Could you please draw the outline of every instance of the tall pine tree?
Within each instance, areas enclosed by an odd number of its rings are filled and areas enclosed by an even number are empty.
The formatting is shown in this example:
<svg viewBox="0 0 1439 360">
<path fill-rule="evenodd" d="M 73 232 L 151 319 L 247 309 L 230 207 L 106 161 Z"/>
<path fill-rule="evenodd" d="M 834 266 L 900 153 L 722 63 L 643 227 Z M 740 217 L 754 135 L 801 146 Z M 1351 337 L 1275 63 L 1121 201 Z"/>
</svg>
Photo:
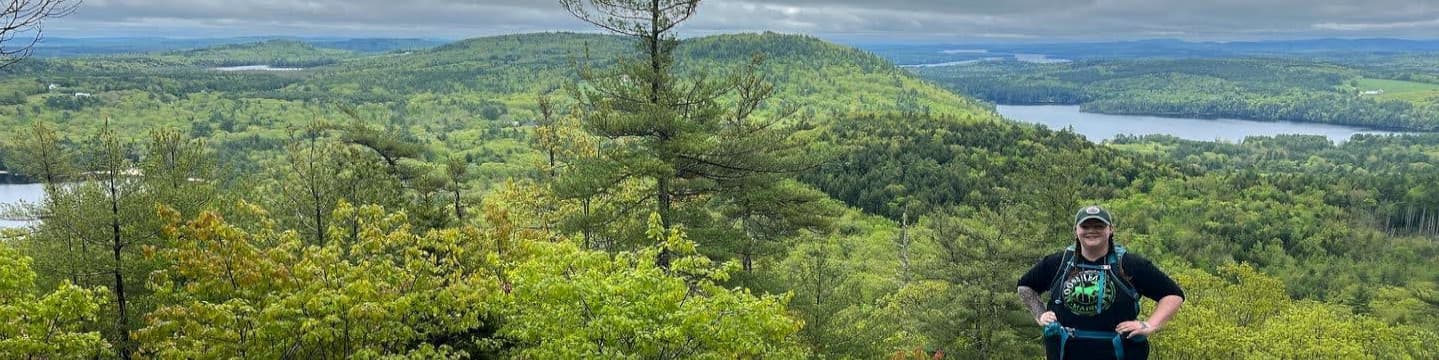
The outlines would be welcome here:
<svg viewBox="0 0 1439 360">
<path fill-rule="evenodd" d="M 688 219 L 699 219 L 702 212 L 685 213 L 685 205 L 694 204 L 718 192 L 753 186 L 751 181 L 757 176 L 791 172 L 805 168 L 807 163 L 781 120 L 794 109 L 781 109 L 764 118 L 753 116 L 774 93 L 774 89 L 757 70 L 763 57 L 756 55 L 753 61 L 730 75 L 714 77 L 700 69 L 678 72 L 674 52 L 679 43 L 673 30 L 694 15 L 700 0 L 561 0 L 561 4 L 576 17 L 608 31 L 635 39 L 637 50 L 633 56 L 620 59 L 614 67 L 599 69 L 582 66 L 579 72 L 584 83 L 571 87 L 585 130 L 608 140 L 601 145 L 602 155 L 575 166 L 575 170 L 590 173 L 559 178 L 560 182 L 583 183 L 559 187 L 571 191 L 564 195 L 577 198 L 610 191 L 630 180 L 640 180 L 651 193 L 652 211 L 658 214 L 665 234 Z M 657 261 L 663 268 L 668 262 L 668 252 L 661 252 Z"/>
</svg>

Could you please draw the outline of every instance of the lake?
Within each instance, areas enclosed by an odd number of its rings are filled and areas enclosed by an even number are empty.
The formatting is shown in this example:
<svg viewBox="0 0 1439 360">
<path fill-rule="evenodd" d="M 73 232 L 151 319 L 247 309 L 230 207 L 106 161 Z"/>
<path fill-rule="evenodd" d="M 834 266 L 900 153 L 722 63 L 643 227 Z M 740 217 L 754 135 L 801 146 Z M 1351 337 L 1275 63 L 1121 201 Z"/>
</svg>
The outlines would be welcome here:
<svg viewBox="0 0 1439 360">
<path fill-rule="evenodd" d="M 9 207 L 17 204 L 22 201 L 30 203 L 36 203 L 40 201 L 44 198 L 44 188 L 42 184 L 16 184 L 0 183 L 0 211 L 5 211 Z M 21 227 L 27 225 L 27 222 L 6 219 L 0 215 L 0 228 L 8 228 Z"/>
<path fill-rule="evenodd" d="M 269 65 L 248 65 L 244 66 L 218 67 L 211 69 L 219 71 L 296 71 L 303 70 L 303 68 L 294 68 L 272 67 Z"/>
<path fill-rule="evenodd" d="M 902 65 L 897 66 L 901 68 L 922 68 L 943 67 L 965 65 L 970 65 L 984 62 L 1003 61 L 1011 58 L 1017 61 L 1029 63 L 1048 64 L 1072 62 L 1067 59 L 1051 58 L 1043 54 L 1009 54 L 1004 56 L 993 56 L 974 59 L 933 63 Z M 943 53 L 958 54 L 957 50 L 948 50 Z"/>
<path fill-rule="evenodd" d="M 1284 134 L 1324 135 L 1337 144 L 1346 141 L 1354 134 L 1402 134 L 1401 132 L 1383 131 L 1347 126 L 1315 123 L 1271 122 L 1231 119 L 1202 119 L 1131 115 L 1113 115 L 1081 112 L 1078 105 L 1046 105 L 1022 106 L 1000 105 L 996 110 L 1004 117 L 1018 121 L 1045 125 L 1056 130 L 1072 127 L 1074 131 L 1095 142 L 1112 139 L 1119 134 L 1143 135 L 1164 134 L 1190 140 L 1238 142 L 1248 136 L 1270 136 Z"/>
</svg>

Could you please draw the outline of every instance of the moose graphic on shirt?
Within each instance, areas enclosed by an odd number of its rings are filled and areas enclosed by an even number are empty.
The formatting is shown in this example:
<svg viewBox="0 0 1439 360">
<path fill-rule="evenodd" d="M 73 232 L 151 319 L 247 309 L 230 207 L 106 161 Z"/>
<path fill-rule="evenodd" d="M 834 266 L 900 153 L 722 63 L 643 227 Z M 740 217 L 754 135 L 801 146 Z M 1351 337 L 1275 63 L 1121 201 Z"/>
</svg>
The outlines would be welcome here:
<svg viewBox="0 0 1439 360">
<path fill-rule="evenodd" d="M 1086 296 L 1091 297 L 1098 297 L 1100 287 L 1097 283 L 1095 284 L 1090 284 L 1087 286 L 1078 286 L 1074 289 L 1074 293 L 1078 295 Z"/>
<path fill-rule="evenodd" d="M 1115 290 L 1113 282 L 1107 281 L 1101 284 L 1100 279 L 1103 271 L 1088 270 L 1075 273 L 1063 282 L 1061 301 L 1073 313 L 1077 315 L 1088 316 L 1096 315 L 1110 307 L 1114 301 Z M 1099 308 L 1101 304 L 1099 299 L 1102 295 L 1104 299 L 1102 304 L 1103 308 Z"/>
</svg>

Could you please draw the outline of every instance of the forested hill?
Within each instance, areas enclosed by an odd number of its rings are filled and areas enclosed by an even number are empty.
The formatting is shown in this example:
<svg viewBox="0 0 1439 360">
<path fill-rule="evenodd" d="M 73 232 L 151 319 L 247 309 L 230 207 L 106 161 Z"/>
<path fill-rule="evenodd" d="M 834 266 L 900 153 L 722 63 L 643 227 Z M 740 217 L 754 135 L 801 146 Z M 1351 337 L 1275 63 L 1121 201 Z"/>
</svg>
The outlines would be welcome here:
<svg viewBox="0 0 1439 360">
<path fill-rule="evenodd" d="M 340 60 L 358 56 L 352 51 L 328 48 L 320 48 L 305 42 L 290 40 L 272 40 L 258 43 L 225 45 L 214 47 L 164 53 L 158 56 L 203 66 L 227 66 L 268 65 L 278 67 L 309 67 L 332 64 Z"/>
<path fill-rule="evenodd" d="M 828 42 L 812 37 L 800 35 L 788 35 L 766 32 L 709 36 L 686 40 L 678 50 L 680 58 L 704 59 L 716 61 L 746 61 L 754 54 L 762 54 L 767 59 L 785 62 L 798 62 L 817 65 L 843 65 L 856 66 L 870 72 L 890 70 L 893 66 L 890 61 L 871 53 L 855 48 Z"/>
<path fill-rule="evenodd" d="M 576 65 L 583 63 L 598 67 L 611 66 L 619 53 L 632 51 L 634 45 L 617 36 L 568 33 L 535 33 L 478 38 L 456 42 L 425 51 L 368 57 L 326 68 L 297 87 L 287 88 L 284 92 L 292 96 L 331 96 L 330 88 L 365 99 L 385 98 L 393 94 L 479 92 L 511 98 L 552 90 L 577 79 Z M 892 63 L 873 54 L 806 36 L 765 33 L 710 36 L 684 40 L 675 52 L 680 71 L 704 70 L 716 75 L 741 68 L 756 54 L 764 54 L 763 70 L 780 89 L 779 100 L 806 104 L 812 111 L 849 112 L 938 112 L 956 114 L 989 113 L 980 104 L 932 85 L 896 68 Z"/>
<path fill-rule="evenodd" d="M 431 150 L 425 156 L 452 154 L 505 165 L 486 175 L 501 178 L 522 170 L 516 161 L 527 161 L 530 152 L 523 150 L 524 128 L 539 119 L 537 98 L 543 93 L 565 100 L 563 86 L 577 82 L 580 64 L 601 68 L 612 66 L 621 55 L 632 56 L 635 46 L 618 36 L 569 33 L 536 33 L 474 38 L 430 49 L 369 55 L 316 47 L 295 41 L 273 41 L 146 55 L 32 59 L 0 73 L 0 126 L 18 130 L 38 121 L 65 125 L 59 130 L 76 138 L 95 133 L 105 117 L 122 133 L 138 135 L 161 126 L 182 129 L 197 137 L 211 137 L 223 156 L 249 158 L 233 165 L 245 170 L 257 165 L 258 150 L 276 150 L 287 136 L 287 131 L 317 121 L 345 123 L 357 118 Z M 756 54 L 762 54 L 761 71 L 777 92 L 759 111 L 762 116 L 786 103 L 799 107 L 793 118 L 824 122 L 851 114 L 942 114 L 964 122 L 998 120 L 990 107 L 931 84 L 870 53 L 805 36 L 763 33 L 710 36 L 683 40 L 676 51 L 677 71 L 692 75 L 705 71 L 715 78 L 743 70 Z M 216 65 L 263 65 L 305 68 L 299 71 L 215 71 Z"/>
<path fill-rule="evenodd" d="M 228 119 L 245 119 L 234 125 L 254 121 L 271 130 L 314 120 L 314 115 L 336 119 L 347 118 L 330 107 L 335 104 L 365 109 L 369 119 L 399 118 L 393 114 L 405 113 L 405 123 L 439 132 L 439 123 L 459 119 L 464 112 L 486 110 L 483 119 L 525 123 L 535 119 L 536 99 L 540 93 L 563 93 L 558 89 L 577 80 L 580 63 L 599 68 L 612 66 L 621 53 L 632 52 L 634 45 L 617 36 L 567 33 L 537 33 L 475 38 L 425 50 L 368 55 L 317 47 L 293 41 L 273 41 L 157 54 L 33 60 L 0 72 L 0 104 L 46 103 L 63 112 L 11 107 L 12 116 L 0 120 L 7 125 L 22 126 L 36 119 L 59 122 L 63 118 L 97 118 L 102 112 L 110 115 L 119 126 L 137 130 L 159 124 L 217 128 Z M 989 107 L 931 84 L 870 53 L 803 36 L 765 33 L 710 36 L 684 40 L 676 51 L 678 72 L 692 73 L 703 71 L 719 77 L 743 69 L 755 54 L 765 54 L 760 68 L 778 92 L 767 104 L 799 104 L 798 117 L 819 118 L 854 113 L 937 113 L 964 119 L 998 119 Z M 263 65 L 305 68 L 301 71 L 247 71 L 219 73 L 211 68 L 223 65 Z M 95 94 L 91 99 L 61 98 L 60 92 Z M 214 119 L 213 124 L 178 123 L 176 119 Z M 296 105 L 312 116 L 277 112 Z M 219 99 L 238 102 L 218 108 L 209 103 Z"/>
<path fill-rule="evenodd" d="M 611 61 L 621 51 L 630 50 L 619 36 L 566 33 L 538 33 L 475 38 L 451 43 L 428 50 L 368 57 L 325 68 L 298 87 L 286 89 L 287 93 L 310 92 L 377 95 L 394 94 L 477 92 L 499 95 L 533 94 L 543 90 L 553 89 L 576 79 L 578 61 L 587 51 L 596 59 Z"/>
</svg>

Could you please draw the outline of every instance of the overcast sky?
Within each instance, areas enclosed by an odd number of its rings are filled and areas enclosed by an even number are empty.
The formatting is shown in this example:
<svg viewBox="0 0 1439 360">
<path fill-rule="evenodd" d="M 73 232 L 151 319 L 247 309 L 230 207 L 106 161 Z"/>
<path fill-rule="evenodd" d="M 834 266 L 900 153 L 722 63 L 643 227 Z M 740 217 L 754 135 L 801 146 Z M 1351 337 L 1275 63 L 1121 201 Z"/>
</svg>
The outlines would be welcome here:
<svg viewBox="0 0 1439 360">
<path fill-rule="evenodd" d="M 1241 40 L 1331 37 L 1392 37 L 1422 39 L 1439 39 L 1439 0 L 766 0 L 704 0 L 696 17 L 681 28 L 681 36 L 760 30 L 809 34 L 840 41 L 874 41 L 891 40 L 929 42 L 1114 40 L 1150 38 L 1178 38 L 1192 40 Z M 573 18 L 554 1 L 532 0 L 85 0 L 75 14 L 46 24 L 50 36 L 80 37 L 153 35 L 179 37 L 267 35 L 442 38 L 453 39 L 509 33 L 545 31 L 588 31 L 593 28 Z"/>
</svg>

